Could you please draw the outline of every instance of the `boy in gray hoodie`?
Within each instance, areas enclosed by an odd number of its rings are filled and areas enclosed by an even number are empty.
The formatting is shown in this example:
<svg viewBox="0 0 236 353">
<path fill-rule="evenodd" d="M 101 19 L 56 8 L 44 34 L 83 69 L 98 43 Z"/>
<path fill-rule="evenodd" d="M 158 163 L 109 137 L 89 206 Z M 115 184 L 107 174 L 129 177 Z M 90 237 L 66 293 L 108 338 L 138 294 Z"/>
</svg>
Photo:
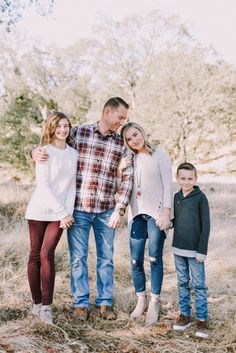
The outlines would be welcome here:
<svg viewBox="0 0 236 353">
<path fill-rule="evenodd" d="M 173 249 L 175 265 L 178 279 L 178 288 L 179 306 L 180 314 L 173 329 L 183 331 L 191 325 L 191 321 L 190 317 L 191 313 L 190 284 L 190 272 L 195 299 L 195 316 L 197 321 L 196 336 L 204 338 L 208 337 L 207 328 L 208 313 L 207 292 L 207 288 L 205 282 L 205 271 L 204 260 L 206 259 L 209 235 L 210 231 L 210 220 L 208 200 L 204 193 L 195 185 L 197 181 L 197 172 L 195 167 L 191 164 L 186 162 L 179 165 L 177 169 L 177 181 L 181 189 L 174 195 L 174 217 L 172 221 L 174 229 L 172 248 Z"/>
</svg>

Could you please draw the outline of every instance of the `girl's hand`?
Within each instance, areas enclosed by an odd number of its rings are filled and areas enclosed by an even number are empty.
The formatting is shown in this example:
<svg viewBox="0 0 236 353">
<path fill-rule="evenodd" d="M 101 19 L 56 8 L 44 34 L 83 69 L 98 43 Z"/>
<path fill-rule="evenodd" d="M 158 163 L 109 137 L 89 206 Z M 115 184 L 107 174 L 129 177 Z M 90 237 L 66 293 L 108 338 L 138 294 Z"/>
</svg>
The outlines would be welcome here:
<svg viewBox="0 0 236 353">
<path fill-rule="evenodd" d="M 67 229 L 69 229 L 74 222 L 74 218 L 69 214 L 60 221 L 60 228 Z"/>
</svg>

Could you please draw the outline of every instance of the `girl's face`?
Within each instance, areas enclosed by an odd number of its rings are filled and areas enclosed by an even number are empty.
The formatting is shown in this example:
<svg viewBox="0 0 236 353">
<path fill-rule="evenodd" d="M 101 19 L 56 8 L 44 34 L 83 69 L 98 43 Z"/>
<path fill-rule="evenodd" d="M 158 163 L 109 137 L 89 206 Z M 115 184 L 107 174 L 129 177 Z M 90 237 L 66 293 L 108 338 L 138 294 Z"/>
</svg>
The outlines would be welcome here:
<svg viewBox="0 0 236 353">
<path fill-rule="evenodd" d="M 70 128 L 69 123 L 67 119 L 63 118 L 57 124 L 56 129 L 54 135 L 54 140 L 63 141 L 65 141 L 67 138 L 69 134 Z"/>
<path fill-rule="evenodd" d="M 140 152 L 145 152 L 145 142 L 144 138 L 142 134 L 137 128 L 133 127 L 130 127 L 125 133 L 125 138 L 127 143 L 129 147 L 135 151 Z"/>
</svg>

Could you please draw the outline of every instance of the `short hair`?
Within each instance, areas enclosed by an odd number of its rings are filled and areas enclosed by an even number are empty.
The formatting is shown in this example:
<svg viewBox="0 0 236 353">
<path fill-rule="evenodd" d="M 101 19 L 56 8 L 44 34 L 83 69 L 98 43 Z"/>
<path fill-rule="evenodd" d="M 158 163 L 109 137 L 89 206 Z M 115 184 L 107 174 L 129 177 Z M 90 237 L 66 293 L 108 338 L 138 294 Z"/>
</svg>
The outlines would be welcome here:
<svg viewBox="0 0 236 353">
<path fill-rule="evenodd" d="M 181 170 L 189 170 L 194 171 L 195 175 L 196 176 L 197 176 L 197 172 L 196 167 L 192 164 L 188 162 L 183 162 L 185 163 L 181 163 L 178 167 L 177 170 L 177 174 L 178 176 L 178 172 Z"/>
<path fill-rule="evenodd" d="M 129 147 L 129 146 L 127 142 L 125 134 L 130 128 L 134 128 L 138 130 L 142 135 L 144 139 L 144 145 L 145 149 L 151 156 L 156 149 L 154 145 L 149 142 L 146 134 L 143 128 L 138 124 L 134 122 L 129 122 L 123 126 L 120 133 L 121 137 L 123 140 L 125 145 L 128 149 L 132 151 L 133 154 L 135 154 L 138 152 Z"/>
<path fill-rule="evenodd" d="M 112 97 L 114 98 L 110 98 L 105 104 L 103 108 L 103 113 L 105 109 L 105 108 L 110 107 L 112 109 L 116 109 L 121 105 L 122 105 L 127 109 L 129 109 L 129 104 L 121 98 L 119 97 Z"/>
</svg>

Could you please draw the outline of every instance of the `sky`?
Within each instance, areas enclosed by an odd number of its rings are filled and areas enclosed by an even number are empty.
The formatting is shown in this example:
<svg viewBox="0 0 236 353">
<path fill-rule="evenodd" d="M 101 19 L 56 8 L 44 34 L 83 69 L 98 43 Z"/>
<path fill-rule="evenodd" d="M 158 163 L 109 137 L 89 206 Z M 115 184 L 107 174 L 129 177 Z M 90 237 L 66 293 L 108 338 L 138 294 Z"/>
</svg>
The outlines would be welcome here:
<svg viewBox="0 0 236 353">
<path fill-rule="evenodd" d="M 181 21 L 188 24 L 199 41 L 204 45 L 212 45 L 222 56 L 228 62 L 236 65 L 236 42 L 235 38 L 236 30 L 236 0 L 120 0 L 116 1 L 110 0 L 55 0 L 55 5 L 53 11 L 50 15 L 43 17 L 40 16 L 32 9 L 25 11 L 23 18 L 17 25 L 19 29 L 25 31 L 29 34 L 34 37 L 40 36 L 46 44 L 52 43 L 63 47 L 71 44 L 79 38 L 91 35 L 93 31 L 93 25 L 98 24 L 101 20 L 102 15 L 112 18 L 116 20 L 121 20 L 131 14 L 145 14 L 153 10 L 160 10 L 165 15 L 171 15 L 176 14 L 180 16 Z"/>
</svg>

